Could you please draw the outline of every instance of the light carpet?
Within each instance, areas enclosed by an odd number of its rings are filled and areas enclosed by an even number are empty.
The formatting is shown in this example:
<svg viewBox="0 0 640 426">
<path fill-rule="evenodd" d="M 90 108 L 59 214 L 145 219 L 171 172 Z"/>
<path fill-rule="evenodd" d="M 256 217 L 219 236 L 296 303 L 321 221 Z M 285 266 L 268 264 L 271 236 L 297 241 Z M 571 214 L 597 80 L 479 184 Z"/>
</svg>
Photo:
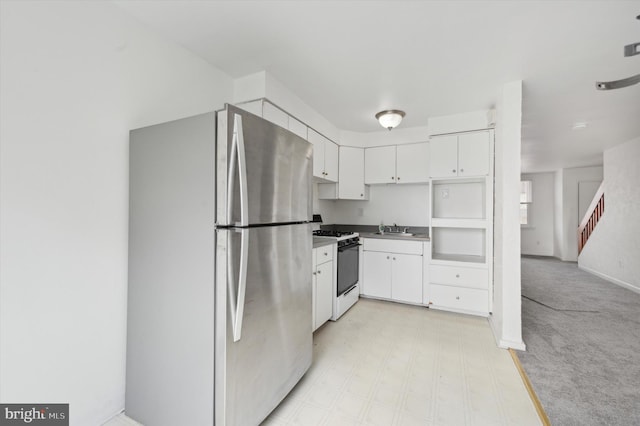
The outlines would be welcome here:
<svg viewBox="0 0 640 426">
<path fill-rule="evenodd" d="M 553 425 L 567 426 L 578 425 L 640 425 L 640 295 L 578 269 L 577 263 L 563 262 L 552 258 L 522 257 L 522 313 L 523 337 L 528 351 L 517 353 L 533 386 Z"/>
</svg>

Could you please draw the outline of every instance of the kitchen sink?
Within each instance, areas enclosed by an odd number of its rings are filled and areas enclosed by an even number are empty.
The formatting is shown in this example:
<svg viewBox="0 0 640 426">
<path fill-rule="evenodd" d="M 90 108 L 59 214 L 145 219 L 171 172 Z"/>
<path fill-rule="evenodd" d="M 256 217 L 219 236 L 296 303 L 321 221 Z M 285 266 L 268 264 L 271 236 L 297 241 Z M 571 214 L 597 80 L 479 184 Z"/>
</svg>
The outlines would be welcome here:
<svg viewBox="0 0 640 426">
<path fill-rule="evenodd" d="M 406 237 L 411 237 L 415 235 L 416 234 L 411 233 L 399 232 L 387 232 L 383 233 L 377 232 L 374 234 L 379 235 L 397 236 Z"/>
</svg>

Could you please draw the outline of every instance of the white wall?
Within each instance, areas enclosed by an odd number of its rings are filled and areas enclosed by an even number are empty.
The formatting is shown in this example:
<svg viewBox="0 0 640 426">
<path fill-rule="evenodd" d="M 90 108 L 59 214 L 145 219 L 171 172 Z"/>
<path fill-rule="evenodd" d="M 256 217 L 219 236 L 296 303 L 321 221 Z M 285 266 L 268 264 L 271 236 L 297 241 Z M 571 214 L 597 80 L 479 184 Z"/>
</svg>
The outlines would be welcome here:
<svg viewBox="0 0 640 426">
<path fill-rule="evenodd" d="M 160 39 L 108 2 L 3 2 L 0 24 L 1 159 L 0 194 L 0 393 L 2 402 L 70 402 L 71 425 L 99 425 L 124 407 L 128 215 L 128 130 L 220 108 L 232 95 L 231 79 L 180 47 Z"/>
<path fill-rule="evenodd" d="M 578 189 L 580 181 L 602 181 L 603 175 L 603 170 L 602 166 L 595 166 L 593 167 L 586 167 L 563 169 L 561 175 L 561 204 L 555 205 L 554 209 L 560 209 L 560 212 L 556 212 L 556 216 L 561 218 L 561 224 L 557 233 L 559 238 L 558 246 L 559 250 L 554 255 L 564 261 L 577 261 L 578 254 L 577 241 L 577 230 L 579 225 L 578 198 Z M 555 222 L 557 227 L 559 222 Z"/>
<path fill-rule="evenodd" d="M 563 191 L 563 170 L 561 169 L 554 172 L 554 201 L 553 205 L 554 231 L 554 256 L 561 259 L 564 248 L 563 235 L 564 224 L 562 219 Z"/>
<path fill-rule="evenodd" d="M 420 142 L 425 142 L 429 140 L 429 132 L 426 126 L 402 128 L 396 128 L 391 131 L 380 128 L 380 131 L 363 133 L 362 132 L 340 131 L 340 137 L 341 145 L 344 145 L 364 148 L 389 145 L 397 145 Z"/>
<path fill-rule="evenodd" d="M 640 234 L 640 223 L 637 216 L 640 211 L 640 151 L 640 137 L 604 152 L 604 183 L 605 211 L 578 259 L 579 266 L 616 283 L 640 292 L 640 243 L 638 238 Z"/>
<path fill-rule="evenodd" d="M 273 103 L 291 115 L 330 139 L 336 143 L 340 144 L 340 130 L 329 121 L 301 99 L 293 92 L 276 79 L 269 73 L 265 71 L 261 71 L 256 73 L 236 79 L 233 83 L 234 87 L 233 92 L 234 92 L 233 101 L 235 103 L 253 100 L 260 98 L 266 98 Z"/>
<path fill-rule="evenodd" d="M 554 172 L 548 173 L 541 173 L 525 174 L 521 176 L 521 180 L 528 180 L 532 181 L 532 203 L 528 206 L 529 224 L 525 227 L 521 227 L 521 253 L 529 255 L 554 256 L 554 210 L 553 208 L 555 199 L 554 186 Z"/>
<path fill-rule="evenodd" d="M 495 122 L 494 118 L 495 110 L 481 110 L 445 116 L 429 117 L 428 124 L 430 134 L 436 135 L 467 131 L 479 130 L 491 127 Z"/>
<path fill-rule="evenodd" d="M 498 97 L 495 154 L 494 267 L 494 299 L 493 314 L 490 318 L 490 323 L 499 346 L 524 350 L 521 331 L 521 290 L 520 267 L 520 225 L 519 216 L 521 133 L 522 111 L 522 81 L 517 81 L 504 85 Z"/>
<path fill-rule="evenodd" d="M 390 184 L 388 185 L 370 185 L 370 201 L 364 201 L 339 200 L 333 201 L 321 200 L 318 204 L 318 210 L 313 212 L 322 214 L 325 223 L 369 225 L 378 225 L 382 222 L 386 225 L 392 225 L 396 223 L 400 226 L 429 226 L 429 184 L 401 185 Z"/>
</svg>

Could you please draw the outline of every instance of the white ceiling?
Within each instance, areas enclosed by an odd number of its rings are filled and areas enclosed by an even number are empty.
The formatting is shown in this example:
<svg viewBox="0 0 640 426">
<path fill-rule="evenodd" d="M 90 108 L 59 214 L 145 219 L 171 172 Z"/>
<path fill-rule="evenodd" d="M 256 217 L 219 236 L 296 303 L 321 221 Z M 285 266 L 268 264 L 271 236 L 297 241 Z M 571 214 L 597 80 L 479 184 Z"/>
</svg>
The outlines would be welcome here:
<svg viewBox="0 0 640 426">
<path fill-rule="evenodd" d="M 522 160 L 524 172 L 548 171 L 560 168 L 601 164 L 603 149 L 640 136 L 640 85 L 612 91 L 596 91 L 595 80 L 613 80 L 640 73 L 640 56 L 623 58 L 623 45 L 640 41 L 640 1 L 267 1 L 148 1 L 129 0 L 115 2 L 150 27 L 200 56 L 234 78 L 266 70 L 339 128 L 359 132 L 381 130 L 373 116 L 382 109 L 399 108 L 408 112 L 402 127 L 426 125 L 428 117 L 485 109 L 494 106 L 501 86 L 506 82 L 522 79 L 524 83 Z M 587 129 L 571 130 L 576 121 L 588 121 Z"/>
</svg>

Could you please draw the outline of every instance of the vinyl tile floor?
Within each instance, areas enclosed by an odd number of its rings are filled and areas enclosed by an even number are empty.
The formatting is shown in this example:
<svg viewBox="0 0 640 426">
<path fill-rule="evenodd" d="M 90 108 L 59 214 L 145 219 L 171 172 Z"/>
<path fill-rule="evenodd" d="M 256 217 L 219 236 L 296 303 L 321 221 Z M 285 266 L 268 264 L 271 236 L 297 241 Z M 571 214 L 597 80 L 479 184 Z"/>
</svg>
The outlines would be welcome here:
<svg viewBox="0 0 640 426">
<path fill-rule="evenodd" d="M 337 322 L 329 322 L 314 333 L 314 363 L 302 380 L 262 425 L 306 426 L 377 425 L 488 425 L 541 425 L 539 417 L 508 351 L 497 347 L 487 319 L 368 299 L 362 299 Z"/>
<path fill-rule="evenodd" d="M 361 298 L 339 321 L 327 323 L 314 333 L 314 361 L 310 369 L 294 389 L 264 422 L 264 426 L 422 425 L 455 426 L 542 425 L 508 351 L 498 348 L 486 319 L 382 301 Z M 122 414 L 108 422 L 105 426 L 129 426 L 140 425 Z"/>
</svg>

